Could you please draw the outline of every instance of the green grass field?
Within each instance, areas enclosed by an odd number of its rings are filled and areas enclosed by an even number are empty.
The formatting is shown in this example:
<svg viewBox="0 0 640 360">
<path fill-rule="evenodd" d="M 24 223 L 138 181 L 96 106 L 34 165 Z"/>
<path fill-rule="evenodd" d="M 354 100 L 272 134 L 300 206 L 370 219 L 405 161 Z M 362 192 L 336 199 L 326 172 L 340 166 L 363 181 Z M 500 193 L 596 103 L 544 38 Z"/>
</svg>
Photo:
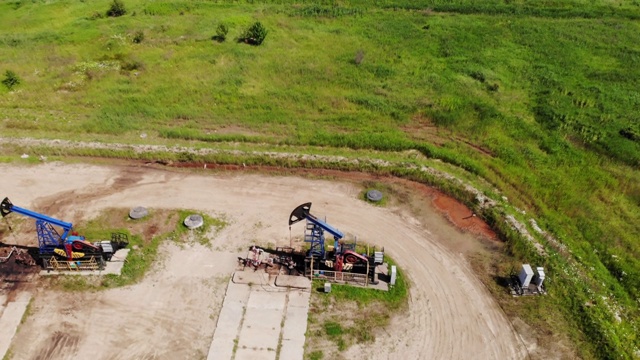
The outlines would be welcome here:
<svg viewBox="0 0 640 360">
<path fill-rule="evenodd" d="M 541 227 L 560 240 L 562 248 L 544 241 L 549 255 L 539 260 L 525 242 L 504 226 L 502 212 L 484 214 L 510 242 L 511 256 L 545 265 L 553 275 L 548 303 L 565 319 L 560 325 L 548 318 L 552 331 L 569 331 L 581 358 L 640 358 L 640 91 L 640 1 L 415 0 L 347 1 L 154 1 L 124 0 L 128 14 L 117 18 L 104 17 L 111 1 L 0 1 L 0 79 L 8 69 L 16 73 L 22 82 L 10 90 L 0 84 L 0 133 L 4 136 L 128 142 L 140 142 L 139 133 L 147 133 L 151 142 L 171 144 L 188 140 L 201 147 L 223 147 L 238 143 L 243 147 L 295 150 L 309 149 L 330 154 L 359 154 L 392 158 L 405 151 L 413 150 L 465 170 L 466 176 L 488 181 L 507 197 L 511 205 L 536 218 Z M 256 20 L 264 24 L 269 32 L 264 43 L 256 47 L 234 41 Z M 220 23 L 229 26 L 228 41 L 220 43 L 211 39 Z M 410 171 L 397 168 L 392 173 L 415 178 Z M 140 30 L 145 36 L 140 43 L 132 41 Z"/>
</svg>

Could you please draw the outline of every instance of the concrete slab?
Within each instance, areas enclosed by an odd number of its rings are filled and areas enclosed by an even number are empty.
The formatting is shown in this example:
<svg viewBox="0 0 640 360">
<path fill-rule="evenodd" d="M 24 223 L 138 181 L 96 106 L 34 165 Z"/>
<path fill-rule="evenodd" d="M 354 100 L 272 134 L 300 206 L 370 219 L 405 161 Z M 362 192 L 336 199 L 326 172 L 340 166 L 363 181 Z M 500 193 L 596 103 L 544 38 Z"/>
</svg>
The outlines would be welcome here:
<svg viewBox="0 0 640 360">
<path fill-rule="evenodd" d="M 307 319 L 309 307 L 310 292 L 302 290 L 292 290 L 289 292 L 288 305 L 285 314 L 285 320 L 282 332 L 282 339 L 279 360 L 295 360 L 303 358 L 304 350 L 304 344 L 306 339 Z"/>
<path fill-rule="evenodd" d="M 43 270 L 38 273 L 42 276 L 63 275 L 100 276 L 110 274 L 116 275 L 120 275 L 126 259 L 131 249 L 121 249 L 116 252 L 112 258 L 112 260 L 106 263 L 105 269 L 101 270 L 90 271 L 86 270 L 78 271 L 63 271 Z"/>
<path fill-rule="evenodd" d="M 282 344 L 280 351 L 279 360 L 302 360 L 304 357 L 304 340 L 301 347 L 298 341 L 292 341 L 283 339 Z"/>
<path fill-rule="evenodd" d="M 31 294 L 27 293 L 21 293 L 17 295 L 16 300 L 7 303 L 0 319 L 0 358 L 4 358 L 11 345 L 11 342 L 26 310 L 31 298 Z"/>
<path fill-rule="evenodd" d="M 247 309 L 239 336 L 238 346 L 243 348 L 266 349 L 277 350 L 286 303 L 286 292 L 272 292 L 255 289 L 252 289 L 247 305 Z"/>
<path fill-rule="evenodd" d="M 232 281 L 237 284 L 257 285 L 258 286 L 265 285 L 265 286 L 269 284 L 269 275 L 264 272 L 242 271 L 236 271 L 232 277 Z"/>
<path fill-rule="evenodd" d="M 292 291 L 289 293 L 288 306 L 291 307 L 300 307 L 308 309 L 309 305 L 310 295 L 311 295 L 310 291 L 303 291 L 297 290 L 299 291 Z"/>
<path fill-rule="evenodd" d="M 234 360 L 276 360 L 276 352 L 267 350 L 260 350 L 245 348 L 239 348 L 236 353 Z M 302 358 L 298 359 L 302 360 Z"/>
<path fill-rule="evenodd" d="M 235 302 L 242 301 L 245 305 L 248 300 L 251 289 L 248 285 L 236 284 L 230 281 L 227 287 L 224 300 L 225 305 L 227 301 L 231 302 Z"/>
<path fill-rule="evenodd" d="M 278 275 L 275 281 L 275 285 L 279 287 L 288 287 L 292 288 L 311 289 L 311 280 L 305 277 L 301 276 Z"/>
<path fill-rule="evenodd" d="M 291 287 L 279 287 L 266 285 L 268 274 L 250 271 L 246 272 L 237 271 L 229 283 L 207 359 L 223 360 L 262 359 L 275 360 L 278 353 L 281 360 L 303 360 L 305 339 L 310 293 L 308 288 L 304 290 Z M 279 347 L 281 352 L 277 353 Z"/>
<path fill-rule="evenodd" d="M 286 314 L 286 320 L 283 327 L 282 332 L 282 340 L 296 340 L 302 342 L 302 346 L 304 345 L 306 329 L 307 329 L 307 318 L 308 310 L 305 308 L 288 307 Z"/>
<path fill-rule="evenodd" d="M 227 359 L 232 359 L 234 346 L 240 330 L 240 326 L 244 315 L 245 309 L 250 293 L 250 286 L 244 285 L 234 284 L 231 280 L 228 285 L 226 294 L 216 327 L 207 358 L 208 360 Z"/>
<path fill-rule="evenodd" d="M 262 349 L 277 349 L 281 329 L 280 325 L 282 321 L 283 315 L 282 311 L 251 308 L 247 310 L 239 336 L 238 346 L 242 347 Z"/>
<path fill-rule="evenodd" d="M 283 291 L 265 291 L 261 289 L 252 289 L 247 306 L 248 308 L 267 309 L 272 309 L 276 310 L 281 311 L 285 308 L 287 292 Z"/>
</svg>

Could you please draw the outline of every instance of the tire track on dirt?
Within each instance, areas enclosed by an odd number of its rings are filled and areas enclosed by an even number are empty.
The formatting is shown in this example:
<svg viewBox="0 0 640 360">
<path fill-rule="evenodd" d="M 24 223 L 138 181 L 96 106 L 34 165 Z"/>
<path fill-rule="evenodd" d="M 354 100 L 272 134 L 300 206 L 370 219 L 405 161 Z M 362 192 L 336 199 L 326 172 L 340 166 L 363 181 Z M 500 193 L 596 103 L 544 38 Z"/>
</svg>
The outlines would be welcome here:
<svg viewBox="0 0 640 360">
<path fill-rule="evenodd" d="M 47 345 L 38 352 L 34 358 L 40 360 L 48 360 L 71 359 L 75 358 L 78 348 L 78 344 L 80 340 L 80 335 L 76 333 L 70 328 L 69 324 L 63 324 L 65 330 L 61 331 L 56 331 L 51 335 L 47 341 Z"/>
</svg>

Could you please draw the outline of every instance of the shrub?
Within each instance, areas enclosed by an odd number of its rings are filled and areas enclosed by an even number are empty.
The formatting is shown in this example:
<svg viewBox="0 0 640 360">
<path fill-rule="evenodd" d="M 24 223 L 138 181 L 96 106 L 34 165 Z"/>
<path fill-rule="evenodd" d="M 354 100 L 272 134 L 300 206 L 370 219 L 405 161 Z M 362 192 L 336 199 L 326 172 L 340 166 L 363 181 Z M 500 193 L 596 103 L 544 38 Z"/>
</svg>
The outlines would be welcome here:
<svg viewBox="0 0 640 360">
<path fill-rule="evenodd" d="M 622 136 L 630 140 L 640 142 L 640 131 L 637 130 L 630 126 L 628 127 L 620 130 L 619 133 Z"/>
<path fill-rule="evenodd" d="M 144 39 L 144 32 L 140 30 L 139 30 L 134 34 L 133 41 L 133 42 L 137 44 L 141 43 Z"/>
<path fill-rule="evenodd" d="M 5 73 L 5 77 L 2 81 L 3 84 L 10 90 L 15 86 L 19 85 L 21 81 L 19 77 L 18 77 L 16 73 L 8 69 Z"/>
<path fill-rule="evenodd" d="M 245 42 L 245 43 L 257 46 L 262 44 L 262 43 L 266 37 L 268 32 L 264 26 L 260 22 L 256 22 L 247 29 L 244 34 L 239 40 L 241 42 Z"/>
<path fill-rule="evenodd" d="M 220 42 L 224 42 L 228 33 L 228 27 L 224 24 L 219 24 L 216 30 L 216 35 L 211 38 L 214 40 Z"/>
<path fill-rule="evenodd" d="M 478 71 L 474 71 L 470 73 L 470 76 L 474 79 L 482 83 L 484 83 L 486 80 L 485 76 L 482 72 Z"/>
<path fill-rule="evenodd" d="M 114 0 L 111 4 L 109 9 L 106 14 L 110 17 L 119 17 L 125 15 L 127 11 L 123 2 L 119 0 Z"/>
</svg>

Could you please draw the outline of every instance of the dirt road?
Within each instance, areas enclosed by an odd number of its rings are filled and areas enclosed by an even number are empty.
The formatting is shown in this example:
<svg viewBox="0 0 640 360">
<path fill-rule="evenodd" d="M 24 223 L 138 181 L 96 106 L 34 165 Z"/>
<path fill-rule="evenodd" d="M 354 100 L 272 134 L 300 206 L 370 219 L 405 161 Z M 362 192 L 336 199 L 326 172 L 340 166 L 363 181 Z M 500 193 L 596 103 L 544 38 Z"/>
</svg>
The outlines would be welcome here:
<svg viewBox="0 0 640 360">
<path fill-rule="evenodd" d="M 185 208 L 225 217 L 231 223 L 212 240 L 212 247 L 167 245 L 162 248 L 163 259 L 142 282 L 133 286 L 96 293 L 69 294 L 42 290 L 37 293 L 32 313 L 16 335 L 12 347 L 13 359 L 131 359 L 149 359 L 202 358 L 209 348 L 222 298 L 224 286 L 234 266 L 235 255 L 251 243 L 288 245 L 291 238 L 302 235 L 302 225 L 293 227 L 291 234 L 286 222 L 291 211 L 301 203 L 313 201 L 312 212 L 352 237 L 382 246 L 403 267 L 411 282 L 409 313 L 393 320 L 386 334 L 377 337 L 375 346 L 349 349 L 348 358 L 387 359 L 522 359 L 527 352 L 507 319 L 475 276 L 461 254 L 452 252 L 446 244 L 472 242 L 473 238 L 458 231 L 427 204 L 416 219 L 405 207 L 379 208 L 357 199 L 360 188 L 351 183 L 235 173 L 190 173 L 183 171 L 160 170 L 141 166 L 109 167 L 75 164 L 48 163 L 29 167 L 0 165 L 3 176 L 2 196 L 9 196 L 14 204 L 40 211 L 46 209 L 48 215 L 75 222 L 92 218 L 106 208 L 130 208 L 137 206 L 159 209 Z"/>
</svg>

